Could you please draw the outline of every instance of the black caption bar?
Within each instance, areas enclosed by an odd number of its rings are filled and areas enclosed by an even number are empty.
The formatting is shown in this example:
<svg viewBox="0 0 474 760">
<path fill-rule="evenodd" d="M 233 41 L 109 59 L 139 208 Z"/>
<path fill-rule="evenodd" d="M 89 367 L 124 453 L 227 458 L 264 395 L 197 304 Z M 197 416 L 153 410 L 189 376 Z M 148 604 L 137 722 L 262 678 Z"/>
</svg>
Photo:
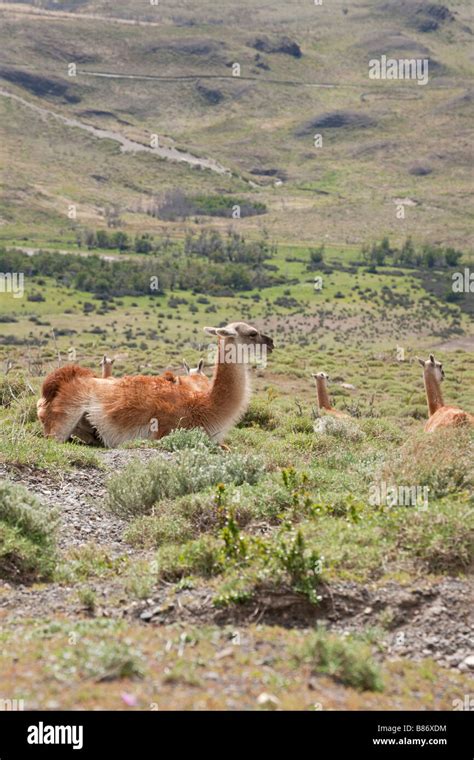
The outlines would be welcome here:
<svg viewBox="0 0 474 760">
<path fill-rule="evenodd" d="M 250 749 L 268 757 L 269 751 L 281 749 L 282 739 L 299 747 L 305 741 L 315 754 L 332 749 L 336 752 L 359 753 L 364 757 L 456 758 L 460 760 L 473 758 L 473 713 L 468 711 L 438 712 L 243 712 L 78 712 L 13 712 L 0 712 L 0 760 L 16 760 L 20 757 L 102 758 L 105 752 L 121 755 L 143 751 L 155 757 L 169 751 L 170 745 L 180 751 L 200 752 L 221 757 L 230 748 Z"/>
</svg>

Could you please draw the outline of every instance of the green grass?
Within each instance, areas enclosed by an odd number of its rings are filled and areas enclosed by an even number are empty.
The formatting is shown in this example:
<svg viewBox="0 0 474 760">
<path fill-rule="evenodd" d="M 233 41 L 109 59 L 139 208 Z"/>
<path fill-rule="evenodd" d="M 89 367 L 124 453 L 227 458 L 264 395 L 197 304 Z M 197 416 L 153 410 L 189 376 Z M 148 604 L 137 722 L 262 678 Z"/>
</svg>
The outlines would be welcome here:
<svg viewBox="0 0 474 760">
<path fill-rule="evenodd" d="M 371 655 L 370 647 L 362 642 L 352 638 L 344 638 L 329 634 L 322 629 L 308 635 L 307 639 L 296 656 L 298 663 L 308 662 L 315 673 L 325 674 L 337 681 L 361 691 L 383 691 L 383 683 L 380 668 Z"/>
<path fill-rule="evenodd" d="M 81 640 L 74 646 L 61 652 L 48 664 L 49 677 L 65 683 L 72 677 L 80 677 L 96 683 L 139 679 L 144 676 L 144 668 L 143 659 L 140 652 L 134 647 L 125 641 L 117 641 L 104 639 L 99 641 L 85 638 Z"/>
<path fill-rule="evenodd" d="M 325 578 L 365 581 L 421 572 L 432 574 L 462 574 L 469 572 L 474 538 L 474 514 L 468 496 L 472 489 L 468 465 L 473 436 L 467 431 L 452 431 L 427 437 L 417 433 L 402 447 L 401 436 L 393 424 L 374 419 L 359 421 L 365 429 L 363 438 L 342 437 L 326 434 L 304 434 L 299 447 L 290 448 L 287 435 L 281 443 L 287 466 L 269 473 L 257 483 L 220 485 L 197 493 L 169 496 L 156 503 L 152 513 L 133 518 L 124 535 L 134 547 L 160 549 L 158 557 L 159 572 L 174 578 L 190 575 L 221 576 L 222 580 L 216 593 L 217 603 L 253 597 L 257 588 L 272 577 L 288 583 L 284 562 L 287 529 L 303 545 L 295 551 L 302 556 L 320 558 Z M 417 489 L 421 497 L 414 503 L 377 502 L 372 496 L 385 477 L 389 484 Z M 267 459 L 267 469 L 275 468 L 275 451 L 279 444 L 275 432 L 268 453 L 260 443 L 266 433 L 255 428 L 253 443 Z M 244 450 L 248 448 L 248 431 L 246 427 L 232 436 Z M 304 443 L 312 444 L 321 437 L 324 448 L 314 451 Z M 266 540 L 254 537 L 263 524 Z M 226 526 L 229 520 L 233 530 L 228 535 Z M 394 457 L 394 440 L 398 448 Z"/>
<path fill-rule="evenodd" d="M 93 543 L 89 543 L 73 549 L 68 552 L 61 559 L 55 571 L 54 578 L 61 583 L 72 584 L 98 577 L 102 578 L 111 577 L 121 572 L 127 562 L 126 557 L 120 557 L 113 559 L 109 554 L 107 550 Z"/>
<path fill-rule="evenodd" d="M 156 710 L 170 709 L 195 710 L 197 699 L 201 708 L 211 710 L 262 709 L 257 697 L 263 693 L 272 694 L 281 710 L 393 709 L 394 702 L 402 709 L 417 710 L 422 704 L 436 710 L 451 710 L 453 695 L 462 695 L 469 686 L 469 675 L 442 668 L 430 659 L 417 663 L 388 661 L 378 666 L 362 641 L 337 637 L 321 633 L 326 639 L 324 646 L 310 647 L 312 636 L 305 631 L 250 623 L 245 630 L 245 646 L 234 646 L 235 627 L 188 624 L 185 629 L 176 625 L 145 626 L 132 621 L 84 618 L 73 621 L 27 619 L 2 628 L 0 656 L 2 691 L 23 699 L 30 710 L 58 704 L 65 709 Z M 215 673 L 223 688 L 216 690 L 214 681 L 207 678 L 208 672 Z M 384 691 L 371 691 L 382 675 Z M 341 675 L 350 685 L 341 682 Z"/>
</svg>

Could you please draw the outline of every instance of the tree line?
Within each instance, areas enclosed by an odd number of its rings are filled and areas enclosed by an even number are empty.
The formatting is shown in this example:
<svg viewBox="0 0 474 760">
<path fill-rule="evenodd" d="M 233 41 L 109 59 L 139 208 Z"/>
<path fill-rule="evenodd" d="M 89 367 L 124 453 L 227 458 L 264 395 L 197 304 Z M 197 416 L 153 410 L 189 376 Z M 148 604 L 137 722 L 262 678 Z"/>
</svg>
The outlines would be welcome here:
<svg viewBox="0 0 474 760">
<path fill-rule="evenodd" d="M 0 249 L 0 272 L 22 272 L 27 277 L 49 276 L 66 286 L 105 297 L 129 295 L 163 295 L 166 291 L 189 290 L 199 293 L 219 295 L 231 295 L 236 291 L 246 291 L 284 283 L 286 278 L 275 271 L 275 267 L 266 262 L 274 250 L 265 235 L 258 241 L 247 241 L 235 232 L 230 232 L 225 236 L 212 232 L 203 232 L 198 235 L 188 235 L 183 245 L 174 244 L 168 248 L 156 251 L 148 259 L 137 261 L 126 259 L 108 260 L 96 255 L 89 256 L 42 251 L 32 256 L 17 250 Z"/>
</svg>

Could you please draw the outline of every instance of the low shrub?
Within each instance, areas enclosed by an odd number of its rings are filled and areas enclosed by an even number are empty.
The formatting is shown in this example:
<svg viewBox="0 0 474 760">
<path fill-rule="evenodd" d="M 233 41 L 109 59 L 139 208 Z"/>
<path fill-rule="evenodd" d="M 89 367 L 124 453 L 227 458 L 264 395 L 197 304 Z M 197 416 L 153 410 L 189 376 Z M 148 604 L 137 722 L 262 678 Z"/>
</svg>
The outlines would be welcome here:
<svg viewBox="0 0 474 760">
<path fill-rule="evenodd" d="M 0 577 L 15 582 L 23 583 L 48 579 L 52 576 L 56 563 L 56 555 L 55 534 L 58 517 L 55 511 L 42 505 L 38 500 L 23 487 L 3 480 L 0 484 Z"/>
<path fill-rule="evenodd" d="M 187 449 L 178 452 L 174 460 L 165 460 L 158 457 L 147 464 L 141 465 L 133 464 L 117 475 L 111 478 L 108 483 L 108 502 L 110 509 L 118 514 L 128 517 L 144 514 L 150 514 L 154 505 L 166 498 L 174 498 L 191 493 L 201 491 L 210 486 L 218 483 L 229 484 L 255 483 L 263 476 L 264 464 L 260 458 L 251 454 L 232 453 L 227 455 L 212 453 L 205 449 Z"/>
<path fill-rule="evenodd" d="M 294 654 L 297 663 L 309 663 L 315 674 L 326 674 L 336 681 L 359 690 L 383 691 L 383 684 L 379 666 L 372 658 L 370 646 L 353 638 L 344 638 L 331 634 L 321 628 L 309 636 L 302 648 Z"/>
</svg>

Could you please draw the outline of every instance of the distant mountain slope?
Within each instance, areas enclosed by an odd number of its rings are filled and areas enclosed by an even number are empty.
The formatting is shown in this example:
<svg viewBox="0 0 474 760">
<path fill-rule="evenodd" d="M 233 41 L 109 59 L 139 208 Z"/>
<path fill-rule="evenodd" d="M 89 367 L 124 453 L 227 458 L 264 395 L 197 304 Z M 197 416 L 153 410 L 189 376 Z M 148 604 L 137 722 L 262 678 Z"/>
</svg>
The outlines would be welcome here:
<svg viewBox="0 0 474 760">
<path fill-rule="evenodd" d="M 140 212 L 149 196 L 176 188 L 195 193 L 245 193 L 270 209 L 264 220 L 246 219 L 240 223 L 252 233 L 264 223 L 278 238 L 359 242 L 387 233 L 403 239 L 407 234 L 464 246 L 469 236 L 466 199 L 471 189 L 471 154 L 468 129 L 474 110 L 469 83 L 469 46 L 472 42 L 468 2 L 458 2 L 452 7 L 431 2 L 376 0 L 314 6 L 292 0 L 254 1 L 203 0 L 176 8 L 146 5 L 139 12 L 134 2 L 71 1 L 58 6 L 55 2 L 0 3 L 0 87 L 47 109 L 147 145 L 152 141 L 208 158 L 230 169 L 233 177 L 220 178 L 176 164 L 120 153 L 117 145 L 84 137 L 78 129 L 61 127 L 0 96 L 6 162 L 6 191 L 0 205 L 0 236 L 6 239 L 35 228 L 40 237 L 71 235 L 68 205 L 77 205 L 77 223 L 101 226 L 106 204 L 119 203 L 129 227 L 154 230 L 158 223 Z M 371 80 L 368 75 L 369 59 L 379 56 L 429 59 L 429 83 L 420 87 L 415 81 Z M 170 229 L 179 234 L 180 222 L 173 222 Z M 76 66 L 76 76 L 69 76 L 71 63 Z"/>
</svg>

